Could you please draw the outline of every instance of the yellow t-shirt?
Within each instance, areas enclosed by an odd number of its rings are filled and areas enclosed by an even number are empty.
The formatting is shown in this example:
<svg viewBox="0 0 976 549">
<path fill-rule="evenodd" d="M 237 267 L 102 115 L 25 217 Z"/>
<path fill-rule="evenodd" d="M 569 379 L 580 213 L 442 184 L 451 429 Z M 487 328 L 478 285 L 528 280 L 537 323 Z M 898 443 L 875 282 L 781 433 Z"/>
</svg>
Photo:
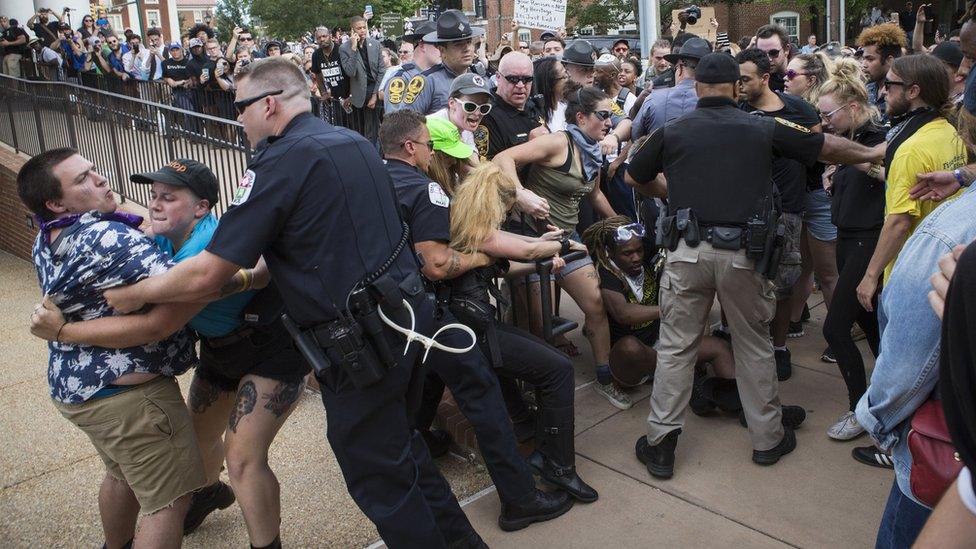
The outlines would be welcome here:
<svg viewBox="0 0 976 549">
<path fill-rule="evenodd" d="M 912 216 L 912 222 L 909 233 L 909 237 L 925 217 L 945 201 L 922 201 L 909 197 L 909 191 L 916 183 L 916 176 L 921 173 L 940 171 L 950 171 L 964 166 L 967 158 L 966 148 L 958 136 L 954 127 L 943 117 L 930 122 L 922 127 L 900 145 L 892 160 L 886 175 L 885 214 L 908 214 Z M 884 282 L 889 278 L 895 259 L 885 267 Z M 958 191 L 949 200 L 959 195 Z"/>
</svg>

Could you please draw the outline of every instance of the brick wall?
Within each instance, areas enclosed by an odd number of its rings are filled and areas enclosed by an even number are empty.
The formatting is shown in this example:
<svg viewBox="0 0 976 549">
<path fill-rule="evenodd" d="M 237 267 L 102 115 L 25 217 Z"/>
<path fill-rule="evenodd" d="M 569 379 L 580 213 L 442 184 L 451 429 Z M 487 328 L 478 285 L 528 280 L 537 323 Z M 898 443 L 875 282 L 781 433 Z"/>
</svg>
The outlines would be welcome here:
<svg viewBox="0 0 976 549">
<path fill-rule="evenodd" d="M 713 4 L 720 30 L 725 30 L 733 42 L 737 42 L 741 38 L 747 36 L 751 37 L 759 27 L 770 23 L 770 16 L 781 11 L 792 11 L 799 14 L 799 27 L 798 32 L 801 46 L 809 34 L 817 34 L 815 29 L 811 28 L 809 7 L 787 2 L 774 5 L 759 2 L 741 4 L 732 4 L 720 3 Z"/>
<path fill-rule="evenodd" d="M 16 176 L 22 165 L 26 162 L 26 158 L 4 148 L 0 150 L 0 249 L 13 255 L 29 261 L 31 257 L 31 251 L 37 230 L 30 218 L 30 213 L 22 204 L 18 196 L 16 188 Z"/>
</svg>

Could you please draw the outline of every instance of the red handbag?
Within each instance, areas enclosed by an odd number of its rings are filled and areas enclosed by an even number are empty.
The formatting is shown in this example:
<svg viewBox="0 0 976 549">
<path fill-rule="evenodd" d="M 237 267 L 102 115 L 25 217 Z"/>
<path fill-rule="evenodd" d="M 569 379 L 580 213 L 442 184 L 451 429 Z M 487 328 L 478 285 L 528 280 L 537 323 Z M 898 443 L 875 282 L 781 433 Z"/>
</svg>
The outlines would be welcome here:
<svg viewBox="0 0 976 549">
<path fill-rule="evenodd" d="M 913 415 L 908 436 L 908 445 L 912 460 L 910 487 L 915 497 L 926 506 L 933 508 L 958 475 L 963 466 L 959 455 L 952 443 L 945 419 L 940 400 L 928 399 Z"/>
</svg>

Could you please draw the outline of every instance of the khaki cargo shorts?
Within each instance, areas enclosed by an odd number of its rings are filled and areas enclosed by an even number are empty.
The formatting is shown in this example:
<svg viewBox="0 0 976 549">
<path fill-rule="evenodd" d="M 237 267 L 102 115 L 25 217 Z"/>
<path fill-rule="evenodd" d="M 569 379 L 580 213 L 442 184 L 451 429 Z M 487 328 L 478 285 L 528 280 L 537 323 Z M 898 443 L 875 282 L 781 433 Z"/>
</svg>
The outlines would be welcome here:
<svg viewBox="0 0 976 549">
<path fill-rule="evenodd" d="M 197 444 L 190 417 L 176 380 L 171 377 L 160 377 L 118 394 L 78 404 L 54 403 L 62 415 L 83 431 L 89 438 L 105 464 L 108 473 L 129 485 L 140 505 L 142 514 L 150 514 L 169 506 L 179 497 L 205 486 L 206 480 L 201 455 Z"/>
<path fill-rule="evenodd" d="M 777 275 L 774 281 L 776 297 L 777 301 L 789 298 L 792 294 L 792 290 L 799 278 L 802 270 L 801 246 L 802 218 L 799 214 L 783 213 L 780 217 L 780 222 L 785 228 L 784 243 Z"/>
</svg>

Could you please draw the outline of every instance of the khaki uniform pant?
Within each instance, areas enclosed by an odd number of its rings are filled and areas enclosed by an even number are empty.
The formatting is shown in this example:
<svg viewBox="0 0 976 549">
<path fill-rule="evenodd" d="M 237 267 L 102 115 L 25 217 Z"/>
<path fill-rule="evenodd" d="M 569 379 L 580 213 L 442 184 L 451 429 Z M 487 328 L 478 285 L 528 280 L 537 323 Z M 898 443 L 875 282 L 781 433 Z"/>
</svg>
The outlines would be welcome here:
<svg viewBox="0 0 976 549">
<path fill-rule="evenodd" d="M 22 54 L 8 54 L 3 57 L 2 69 L 4 74 L 18 78 L 22 77 L 21 72 L 20 62 L 22 58 Z"/>
<path fill-rule="evenodd" d="M 693 385 L 694 368 L 705 323 L 717 293 L 731 330 L 737 383 L 754 450 L 768 450 L 776 446 L 784 436 L 773 350 L 769 337 L 769 326 L 775 311 L 774 285 L 752 269 L 755 262 L 745 256 L 745 251 L 717 250 L 705 241 L 693 249 L 682 240 L 677 249 L 669 253 L 660 286 L 661 322 L 658 356 L 648 419 L 648 442 L 654 446 L 670 432 L 683 427 Z"/>
</svg>

